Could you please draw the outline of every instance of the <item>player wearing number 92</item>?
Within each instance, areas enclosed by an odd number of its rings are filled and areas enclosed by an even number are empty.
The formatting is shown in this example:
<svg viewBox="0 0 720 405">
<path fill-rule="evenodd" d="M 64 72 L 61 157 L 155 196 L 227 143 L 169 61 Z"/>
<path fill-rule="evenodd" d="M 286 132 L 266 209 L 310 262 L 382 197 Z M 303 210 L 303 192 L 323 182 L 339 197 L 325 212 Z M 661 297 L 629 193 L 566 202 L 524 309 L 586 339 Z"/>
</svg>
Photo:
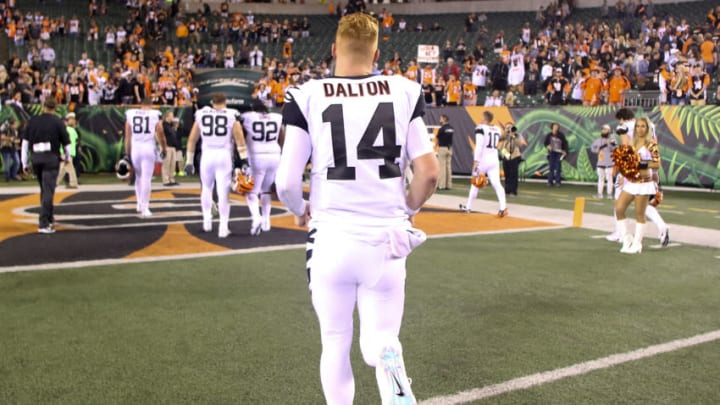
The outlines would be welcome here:
<svg viewBox="0 0 720 405">
<path fill-rule="evenodd" d="M 143 219 L 153 215 L 149 209 L 149 204 L 151 189 L 151 183 L 156 160 L 156 142 L 160 143 L 161 153 L 164 158 L 167 147 L 161 120 L 161 112 L 153 109 L 149 99 L 144 99 L 140 109 L 130 109 L 126 111 L 125 136 L 125 155 L 130 157 L 136 180 L 134 185 L 137 204 L 137 211 Z"/>
<path fill-rule="evenodd" d="M 267 108 L 261 100 L 255 98 L 251 105 L 252 110 L 242 114 L 241 119 L 246 137 L 250 167 L 255 183 L 253 190 L 245 195 L 252 218 L 250 234 L 257 235 L 270 230 L 271 190 L 280 160 L 281 146 L 283 142 L 282 116 L 277 113 L 269 113 Z M 262 217 L 260 212 L 259 199 L 262 205 Z"/>
<path fill-rule="evenodd" d="M 198 139 L 202 138 L 202 152 L 200 160 L 201 200 L 201 207 L 203 219 L 203 231 L 208 232 L 212 231 L 212 199 L 213 189 L 217 183 L 219 226 L 218 236 L 223 239 L 230 234 L 229 227 L 229 216 L 230 212 L 229 195 L 233 166 L 233 145 L 235 146 L 242 161 L 245 162 L 247 158 L 247 149 L 244 139 L 242 127 L 237 119 L 238 111 L 226 107 L 226 96 L 220 92 L 212 95 L 211 103 L 212 107 L 206 106 L 195 112 L 195 121 L 190 132 L 187 144 L 187 159 L 185 169 L 188 174 L 193 174 L 195 170 L 193 165 L 195 149 Z"/>
<path fill-rule="evenodd" d="M 379 58 L 377 20 L 365 13 L 348 14 L 340 20 L 332 49 L 335 65 L 335 77 L 312 81 L 287 90 L 283 112 L 285 140 L 276 182 L 279 198 L 298 218 L 298 225 L 309 225 L 306 266 L 312 302 L 319 321 L 322 346 L 320 369 L 322 387 L 327 404 L 348 405 L 353 404 L 354 382 L 350 360 L 350 351 L 353 335 L 353 312 L 357 303 L 360 323 L 360 346 L 365 362 L 375 370 L 382 403 L 416 404 L 406 373 L 401 344 L 398 338 L 403 314 L 407 255 L 424 240 L 425 234 L 411 226 L 411 219 L 435 190 L 440 168 L 423 121 L 424 101 L 420 85 L 401 76 L 372 76 L 373 64 Z M 309 158 L 311 162 L 309 203 L 303 199 L 302 173 Z M 406 192 L 404 169 L 412 162 L 414 176 Z"/>
</svg>

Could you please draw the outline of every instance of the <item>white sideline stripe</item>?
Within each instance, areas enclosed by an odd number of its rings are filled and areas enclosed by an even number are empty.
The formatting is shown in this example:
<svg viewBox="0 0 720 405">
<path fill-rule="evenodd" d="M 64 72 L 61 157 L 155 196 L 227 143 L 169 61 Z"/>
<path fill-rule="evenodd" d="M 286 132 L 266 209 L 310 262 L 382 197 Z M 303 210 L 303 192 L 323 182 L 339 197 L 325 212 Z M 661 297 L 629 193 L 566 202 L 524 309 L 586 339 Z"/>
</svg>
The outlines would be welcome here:
<svg viewBox="0 0 720 405">
<path fill-rule="evenodd" d="M 142 258 L 128 258 L 108 259 L 55 263 L 40 264 L 36 265 L 0 267 L 0 273 L 8 273 L 32 271 L 54 270 L 78 268 L 133 263 L 159 262 L 166 261 L 203 258 L 235 255 L 275 251 L 305 248 L 305 244 L 284 245 L 261 247 L 238 250 L 231 250 L 215 252 L 208 252 L 189 254 L 161 256 L 157 256 Z"/>
<path fill-rule="evenodd" d="M 480 400 L 516 390 L 520 390 L 588 373 L 597 370 L 608 368 L 625 363 L 706 343 L 720 340 L 720 329 L 710 332 L 683 339 L 676 340 L 628 352 L 611 355 L 606 357 L 577 364 L 567 367 L 539 373 L 480 388 L 465 391 L 449 396 L 444 396 L 432 398 L 420 402 L 419 405 L 451 405 Z"/>
</svg>

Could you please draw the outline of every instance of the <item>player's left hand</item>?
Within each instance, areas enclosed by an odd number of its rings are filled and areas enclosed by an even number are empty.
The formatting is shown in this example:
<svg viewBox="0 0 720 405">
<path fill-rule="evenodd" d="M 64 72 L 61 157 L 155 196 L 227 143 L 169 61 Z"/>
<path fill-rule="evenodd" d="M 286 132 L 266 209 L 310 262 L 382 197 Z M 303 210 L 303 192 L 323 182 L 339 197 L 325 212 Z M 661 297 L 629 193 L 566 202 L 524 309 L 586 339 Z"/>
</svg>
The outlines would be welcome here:
<svg viewBox="0 0 720 405">
<path fill-rule="evenodd" d="M 295 225 L 301 227 L 307 227 L 309 222 L 311 218 L 310 211 L 310 204 L 306 203 L 305 213 L 301 216 L 295 216 Z"/>
<path fill-rule="evenodd" d="M 163 159 L 165 159 L 166 155 L 166 150 L 164 150 L 160 152 L 160 157 Z"/>
</svg>

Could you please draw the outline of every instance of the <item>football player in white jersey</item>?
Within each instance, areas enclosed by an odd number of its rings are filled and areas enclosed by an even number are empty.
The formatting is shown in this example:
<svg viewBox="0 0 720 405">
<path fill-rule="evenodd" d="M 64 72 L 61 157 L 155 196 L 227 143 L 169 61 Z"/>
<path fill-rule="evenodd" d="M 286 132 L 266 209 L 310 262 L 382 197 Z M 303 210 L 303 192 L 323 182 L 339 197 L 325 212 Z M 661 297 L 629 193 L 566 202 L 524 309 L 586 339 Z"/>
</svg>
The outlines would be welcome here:
<svg viewBox="0 0 720 405">
<path fill-rule="evenodd" d="M 500 182 L 498 148 L 502 133 L 500 128 L 492 124 L 494 117 L 492 113 L 487 110 L 483 112 L 481 122 L 475 129 L 475 139 L 474 160 L 472 172 L 473 176 L 486 173 L 488 179 L 494 189 L 499 202 L 499 210 L 497 215 L 501 218 L 507 216 L 508 212 L 506 205 L 506 196 L 504 188 Z M 467 204 L 460 205 L 460 209 L 469 213 L 472 208 L 472 204 L 477 197 L 479 188 L 471 183 Z"/>
<path fill-rule="evenodd" d="M 319 321 L 322 346 L 320 365 L 321 381 L 326 402 L 335 405 L 353 404 L 354 380 L 350 360 L 350 352 L 353 336 L 353 313 L 357 304 L 360 324 L 360 346 L 365 363 L 374 367 L 382 404 L 415 404 L 398 337 L 403 315 L 407 255 L 424 240 L 425 234 L 411 226 L 413 216 L 434 192 L 439 174 L 439 166 L 423 120 L 424 102 L 420 85 L 401 76 L 372 76 L 373 64 L 378 58 L 378 21 L 367 14 L 357 13 L 345 16 L 340 20 L 332 50 L 335 61 L 335 76 L 307 82 L 298 88 L 288 88 L 283 113 L 286 135 L 276 181 L 279 198 L 296 216 L 297 224 L 309 226 L 306 262 L 312 302 Z M 302 175 L 309 158 L 312 163 L 309 202 L 303 199 Z M 414 177 L 407 191 L 403 172 L 412 161 Z"/>
<path fill-rule="evenodd" d="M 277 113 L 269 113 L 264 103 L 258 99 L 253 99 L 251 110 L 242 114 L 241 119 L 248 148 L 249 163 L 255 183 L 253 190 L 245 195 L 252 218 L 250 235 L 259 235 L 261 231 L 268 232 L 271 228 L 270 220 L 271 200 L 271 189 L 280 160 L 280 155 L 284 132 L 282 125 L 282 115 Z M 260 211 L 259 200 L 262 205 L 262 216 Z"/>
<path fill-rule="evenodd" d="M 632 145 L 634 138 L 634 131 L 636 120 L 633 111 L 628 108 L 620 108 L 616 113 L 615 117 L 620 123 L 616 129 L 616 133 L 620 136 L 620 144 Z M 645 212 L 646 218 L 655 224 L 658 229 L 661 246 L 666 247 L 669 243 L 669 227 L 660 214 L 655 205 L 647 205 Z M 621 237 L 621 225 L 617 219 L 615 211 L 614 212 L 614 221 L 615 227 L 614 232 L 606 236 L 606 240 L 614 242 L 622 242 Z M 615 180 L 615 188 L 614 197 L 616 201 L 621 194 L 625 180 L 618 171 Z M 654 124 L 648 121 L 650 126 L 649 130 L 654 141 L 657 142 L 657 137 Z M 652 170 L 655 181 L 659 188 L 659 178 L 656 170 Z M 656 197 L 652 196 L 651 200 Z"/>
<path fill-rule="evenodd" d="M 142 101 L 142 108 L 128 109 L 125 113 L 126 117 L 125 128 L 125 157 L 131 161 L 135 178 L 135 192 L 137 204 L 137 211 L 143 219 L 152 216 L 149 205 L 151 189 L 151 183 L 156 160 L 157 145 L 159 144 L 162 156 L 165 156 L 167 145 L 163 130 L 160 111 L 153 109 L 149 97 Z"/>
<path fill-rule="evenodd" d="M 211 103 L 212 107 L 206 106 L 195 112 L 195 119 L 187 143 L 187 157 L 185 169 L 186 173 L 191 174 L 195 173 L 194 160 L 195 149 L 198 139 L 202 136 L 202 152 L 200 160 L 201 195 L 201 205 L 203 220 L 203 231 L 212 232 L 212 220 L 213 188 L 217 185 L 219 224 L 218 237 L 225 238 L 230 234 L 229 225 L 229 216 L 230 212 L 229 197 L 230 187 L 233 168 L 233 145 L 235 146 L 243 164 L 247 166 L 247 149 L 244 139 L 242 128 L 237 118 L 238 111 L 226 107 L 226 96 L 220 92 L 212 95 Z"/>
</svg>

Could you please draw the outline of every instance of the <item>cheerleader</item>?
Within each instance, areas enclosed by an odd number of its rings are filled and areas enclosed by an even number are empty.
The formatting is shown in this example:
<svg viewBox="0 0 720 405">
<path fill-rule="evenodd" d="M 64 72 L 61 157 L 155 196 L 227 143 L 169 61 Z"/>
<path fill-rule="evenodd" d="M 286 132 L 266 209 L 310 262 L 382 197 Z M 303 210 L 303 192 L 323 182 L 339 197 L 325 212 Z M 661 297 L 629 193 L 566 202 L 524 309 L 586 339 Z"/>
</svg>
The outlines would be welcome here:
<svg viewBox="0 0 720 405">
<path fill-rule="evenodd" d="M 615 208 L 623 246 L 620 252 L 632 254 L 641 253 L 643 236 L 646 220 L 646 210 L 648 206 L 650 196 L 656 194 L 657 186 L 652 177 L 653 170 L 659 169 L 660 165 L 659 148 L 650 131 L 650 124 L 647 118 L 640 118 L 635 121 L 634 135 L 631 145 L 624 145 L 616 149 L 613 155 L 613 159 L 625 178 L 620 196 L 616 199 Z M 629 235 L 626 218 L 626 211 L 629 205 L 634 202 L 635 206 L 636 224 L 634 236 Z"/>
</svg>

